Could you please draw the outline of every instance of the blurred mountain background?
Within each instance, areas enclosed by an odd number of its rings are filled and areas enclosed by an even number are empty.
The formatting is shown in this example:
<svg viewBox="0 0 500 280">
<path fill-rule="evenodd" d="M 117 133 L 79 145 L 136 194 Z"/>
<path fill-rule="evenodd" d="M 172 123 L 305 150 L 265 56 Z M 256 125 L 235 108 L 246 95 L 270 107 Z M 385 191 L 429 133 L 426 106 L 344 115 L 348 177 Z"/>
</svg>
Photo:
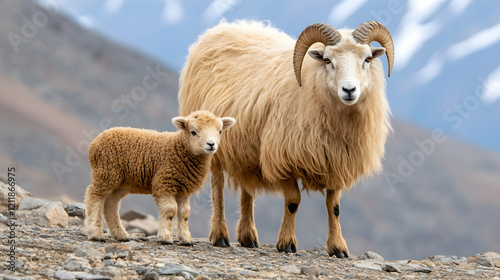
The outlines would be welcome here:
<svg viewBox="0 0 500 280">
<path fill-rule="evenodd" d="M 29 1 L 0 0 L 0 165 L 6 177 L 7 166 L 16 166 L 17 182 L 35 196 L 81 202 L 90 178 L 86 151 L 89 143 L 101 131 L 112 126 L 129 126 L 163 130 L 174 130 L 170 120 L 177 115 L 178 78 L 190 44 L 201 34 L 223 18 L 266 20 L 296 38 L 307 25 L 317 22 L 329 23 L 338 28 L 354 28 L 364 21 L 377 20 L 385 24 L 392 33 L 396 48 L 396 66 L 388 83 L 388 97 L 394 116 L 394 133 L 388 141 L 383 174 L 368 178 L 343 196 L 341 222 L 345 238 L 352 253 L 357 255 L 369 250 L 378 252 L 388 259 L 421 258 L 436 254 L 472 255 L 479 252 L 500 250 L 500 202 L 500 58 L 496 53 L 500 44 L 500 1 L 443 0 L 435 1 L 377 1 L 355 0 L 333 1 L 256 1 L 223 0 L 207 1 L 155 0 L 146 1 L 132 0 L 82 1 L 60 0 Z M 327 221 L 323 197 L 319 193 L 304 194 L 295 226 L 300 249 L 325 245 Z M 283 199 L 266 195 L 257 198 L 255 214 L 260 244 L 275 243 L 283 211 Z M 197 196 L 193 196 L 190 224 L 193 236 L 207 236 L 211 212 L 209 184 Z M 157 209 L 151 196 L 131 195 L 122 204 L 122 211 L 136 209 L 156 215 Z M 226 191 L 226 214 L 233 242 L 239 199 L 231 191 Z"/>
</svg>

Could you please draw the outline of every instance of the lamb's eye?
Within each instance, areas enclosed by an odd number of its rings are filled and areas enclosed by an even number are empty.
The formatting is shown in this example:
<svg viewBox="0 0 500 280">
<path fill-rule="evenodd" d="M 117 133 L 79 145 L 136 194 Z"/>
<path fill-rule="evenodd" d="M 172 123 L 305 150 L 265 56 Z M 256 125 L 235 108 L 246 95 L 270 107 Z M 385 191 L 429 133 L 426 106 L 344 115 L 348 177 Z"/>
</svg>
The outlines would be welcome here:
<svg viewBox="0 0 500 280">
<path fill-rule="evenodd" d="M 197 134 L 195 131 L 191 131 L 191 135 L 194 136 L 198 135 Z"/>
<path fill-rule="evenodd" d="M 219 134 L 221 134 L 222 130 L 221 131 L 220 129 Z"/>
<path fill-rule="evenodd" d="M 366 63 L 370 63 L 372 59 L 372 57 L 367 57 L 365 60 Z"/>
<path fill-rule="evenodd" d="M 324 58 L 324 60 L 326 64 L 330 64 L 331 62 L 331 60 L 327 58 Z"/>
</svg>

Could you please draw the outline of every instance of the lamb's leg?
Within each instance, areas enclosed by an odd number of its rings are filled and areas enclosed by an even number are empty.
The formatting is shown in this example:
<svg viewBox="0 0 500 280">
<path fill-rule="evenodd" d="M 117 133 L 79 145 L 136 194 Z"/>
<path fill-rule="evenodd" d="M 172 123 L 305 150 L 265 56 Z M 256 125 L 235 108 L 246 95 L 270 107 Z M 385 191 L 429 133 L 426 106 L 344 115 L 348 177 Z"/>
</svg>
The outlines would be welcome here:
<svg viewBox="0 0 500 280">
<path fill-rule="evenodd" d="M 301 196 L 297 181 L 293 179 L 289 179 L 291 180 L 283 181 L 281 184 L 282 189 L 285 200 L 285 208 L 280 230 L 278 237 L 277 248 L 279 252 L 284 252 L 288 253 L 291 252 L 295 253 L 297 250 L 297 242 L 295 234 L 295 216 L 299 205 L 301 200 Z"/>
<path fill-rule="evenodd" d="M 193 246 L 192 238 L 189 229 L 188 221 L 190 214 L 190 203 L 189 199 L 190 195 L 183 195 L 185 196 L 180 196 L 176 199 L 178 207 L 177 217 L 178 219 L 178 233 L 179 245 L 189 246 Z"/>
<path fill-rule="evenodd" d="M 348 258 L 349 252 L 345 241 L 342 235 L 339 217 L 340 211 L 340 203 L 341 191 L 327 190 L 326 204 L 328 216 L 328 226 L 329 230 L 327 239 L 326 243 L 328 252 L 330 256 L 334 255 L 339 258 Z"/>
<path fill-rule="evenodd" d="M 226 247 L 230 246 L 229 238 L 229 234 L 225 218 L 224 197 L 223 188 L 224 190 L 224 175 L 221 169 L 216 167 L 212 165 L 211 181 L 212 199 L 212 204 L 213 212 L 212 217 L 210 221 L 210 230 L 209 239 L 215 246 Z"/>
<path fill-rule="evenodd" d="M 240 210 L 241 216 L 238 222 L 237 232 L 237 236 L 238 240 L 243 247 L 255 248 L 259 248 L 258 239 L 258 235 L 257 230 L 255 226 L 254 215 L 254 197 L 242 188 L 241 191 L 240 206 Z"/>
<path fill-rule="evenodd" d="M 169 245 L 173 245 L 173 236 L 171 230 L 172 225 L 172 221 L 177 211 L 177 204 L 174 196 L 170 194 L 163 194 L 162 196 L 158 196 L 154 195 L 155 200 L 157 205 L 159 209 L 159 220 L 158 239 L 161 244 Z"/>
<path fill-rule="evenodd" d="M 85 226 L 85 230 L 87 235 L 90 240 L 100 241 L 104 241 L 105 238 L 102 227 L 102 216 L 104 204 L 106 196 L 102 195 L 99 191 L 102 187 L 92 184 L 87 187 L 85 198 L 86 211 Z"/>
<path fill-rule="evenodd" d="M 129 194 L 128 190 L 120 187 L 120 188 L 116 190 L 105 200 L 104 207 L 104 215 L 108 229 L 109 229 L 110 233 L 116 240 L 121 241 L 128 241 L 129 237 L 121 222 L 119 214 L 120 205 L 120 201 Z"/>
</svg>

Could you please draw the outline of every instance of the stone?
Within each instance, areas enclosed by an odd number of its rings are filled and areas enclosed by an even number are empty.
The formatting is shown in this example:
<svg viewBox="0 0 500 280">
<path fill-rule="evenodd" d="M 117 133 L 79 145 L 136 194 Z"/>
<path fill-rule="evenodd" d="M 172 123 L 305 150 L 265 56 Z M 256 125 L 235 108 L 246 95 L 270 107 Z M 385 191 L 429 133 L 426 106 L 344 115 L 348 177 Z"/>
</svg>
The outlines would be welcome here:
<svg viewBox="0 0 500 280">
<path fill-rule="evenodd" d="M 96 274 L 91 274 L 83 272 L 80 272 L 76 273 L 76 279 L 89 280 L 111 280 L 113 279 L 109 277 Z"/>
<path fill-rule="evenodd" d="M 401 273 L 401 271 L 400 267 L 396 264 L 393 264 L 387 263 L 382 265 L 382 270 L 388 272 L 394 272 Z"/>
<path fill-rule="evenodd" d="M 384 261 L 384 259 L 380 254 L 370 251 L 368 251 L 366 252 L 360 256 L 359 257 L 360 259 L 365 260 L 370 259 Z"/>
<path fill-rule="evenodd" d="M 358 261 L 354 263 L 354 266 L 360 268 L 370 269 L 373 270 L 382 271 L 382 267 L 380 263 L 379 263 L 375 260 L 365 260 L 361 261 Z"/>
<path fill-rule="evenodd" d="M 14 185 L 15 190 L 16 191 L 12 192 L 8 189 L 12 189 L 12 187 L 5 183 L 0 181 L 0 212 L 4 212 L 2 211 L 7 209 L 12 210 L 18 210 L 19 205 L 21 201 L 24 197 L 30 197 L 30 193 L 19 186 L 18 185 Z M 11 206 L 10 209 L 9 208 L 9 197 Z M 11 196 L 14 192 L 15 196 Z M 14 200 L 11 199 L 14 197 Z"/>
<path fill-rule="evenodd" d="M 131 221 L 137 219 L 146 219 L 148 215 L 148 214 L 143 213 L 139 211 L 133 210 L 131 210 L 122 215 L 121 216 L 120 218 L 126 221 Z"/>
<path fill-rule="evenodd" d="M 75 246 L 73 250 L 74 254 L 78 257 L 88 257 L 97 255 L 98 252 L 94 249 L 94 247 L 93 242 L 87 241 L 83 241 Z"/>
<path fill-rule="evenodd" d="M 293 265 L 284 265 L 280 267 L 280 270 L 286 272 L 294 274 L 300 274 L 301 272 L 301 271 L 297 266 Z"/>
<path fill-rule="evenodd" d="M 63 207 L 61 202 L 57 202 L 28 197 L 24 197 L 20 202 L 18 211 L 16 211 L 16 217 L 21 220 L 22 220 L 27 224 L 38 224 L 42 226 L 56 226 L 67 227 L 68 225 L 69 217 Z"/>
<path fill-rule="evenodd" d="M 106 254 L 111 254 L 112 258 L 120 258 L 129 260 L 132 256 L 132 252 L 131 249 L 128 245 L 121 243 L 113 243 L 113 244 L 107 246 L 105 249 Z"/>
<path fill-rule="evenodd" d="M 153 216 L 148 214 L 144 219 L 136 219 L 128 221 L 124 226 L 128 232 L 135 233 L 143 233 L 147 235 L 156 235 L 158 231 L 158 227 L 159 223 L 157 219 Z"/>
<path fill-rule="evenodd" d="M 437 255 L 426 258 L 428 259 L 435 262 L 456 263 L 454 264 L 462 263 L 466 263 L 467 261 L 468 260 L 464 257 L 461 257 L 453 255 Z"/>
<path fill-rule="evenodd" d="M 75 279 L 76 279 L 74 273 L 68 271 L 62 270 L 57 270 L 55 274 L 56 279 L 68 280 Z"/>
<path fill-rule="evenodd" d="M 497 261 L 500 261 L 500 254 L 495 252 L 488 252 L 481 254 L 477 254 L 474 256 L 467 258 L 467 262 L 472 263 L 476 263 L 480 265 L 493 267 L 497 265 Z"/>
<path fill-rule="evenodd" d="M 64 208 L 68 215 L 69 216 L 74 217 L 74 216 L 82 218 L 82 219 L 85 218 L 86 213 L 86 209 L 85 205 L 86 204 L 73 202 L 69 204 L 65 207 Z"/>
<path fill-rule="evenodd" d="M 65 262 L 63 266 L 64 269 L 70 271 L 83 271 L 90 270 L 91 268 L 88 260 L 84 258 L 78 257 L 69 257 Z"/>
<path fill-rule="evenodd" d="M 158 280 L 159 278 L 159 276 L 157 272 L 155 271 L 149 271 L 151 272 L 147 272 L 143 274 L 142 279 L 143 280 Z"/>
<path fill-rule="evenodd" d="M 319 266 L 305 266 L 301 267 L 301 274 L 303 274 L 309 277 L 309 279 L 316 279 L 320 274 L 320 270 Z"/>
<path fill-rule="evenodd" d="M 210 280 L 211 278 L 205 275 L 199 275 L 195 278 L 193 279 L 195 280 Z"/>
<path fill-rule="evenodd" d="M 194 276 L 198 276 L 199 274 L 200 273 L 193 268 L 189 266 L 171 262 L 167 262 L 159 271 L 159 275 L 179 275 L 183 272 L 186 272 Z"/>
</svg>

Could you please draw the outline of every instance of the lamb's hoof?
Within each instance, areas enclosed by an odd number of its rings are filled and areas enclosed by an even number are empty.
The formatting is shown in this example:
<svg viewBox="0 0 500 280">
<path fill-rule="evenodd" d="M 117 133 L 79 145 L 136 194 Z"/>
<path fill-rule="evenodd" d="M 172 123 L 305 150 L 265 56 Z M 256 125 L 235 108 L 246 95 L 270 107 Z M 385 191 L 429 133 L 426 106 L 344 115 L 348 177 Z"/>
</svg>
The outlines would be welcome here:
<svg viewBox="0 0 500 280">
<path fill-rule="evenodd" d="M 344 251 L 337 249 L 332 250 L 334 251 L 329 252 L 329 255 L 330 257 L 335 256 L 338 258 L 348 258 L 349 256 L 347 252 L 348 251 Z"/>
<path fill-rule="evenodd" d="M 296 245 L 293 243 L 289 243 L 285 248 L 281 248 L 278 246 L 277 248 L 279 252 L 292 253 L 296 253 L 297 249 L 296 251 Z"/>
<path fill-rule="evenodd" d="M 240 243 L 242 247 L 253 248 L 259 248 L 259 245 L 257 241 L 249 240 L 248 240 L 244 242 L 240 242 Z"/>
<path fill-rule="evenodd" d="M 231 247 L 229 240 L 223 237 L 219 238 L 219 239 L 215 241 L 213 245 L 217 247 Z"/>
<path fill-rule="evenodd" d="M 174 242 L 165 240 L 161 240 L 158 242 L 162 245 L 173 245 L 173 243 Z"/>
<path fill-rule="evenodd" d="M 128 242 L 131 240 L 128 238 L 120 238 L 116 239 L 118 242 Z"/>
<path fill-rule="evenodd" d="M 89 237 L 89 240 L 99 242 L 105 243 L 106 241 L 107 240 L 103 237 Z"/>
<path fill-rule="evenodd" d="M 179 242 L 178 245 L 182 246 L 186 246 L 193 247 L 194 245 L 194 243 L 192 242 Z"/>
</svg>

